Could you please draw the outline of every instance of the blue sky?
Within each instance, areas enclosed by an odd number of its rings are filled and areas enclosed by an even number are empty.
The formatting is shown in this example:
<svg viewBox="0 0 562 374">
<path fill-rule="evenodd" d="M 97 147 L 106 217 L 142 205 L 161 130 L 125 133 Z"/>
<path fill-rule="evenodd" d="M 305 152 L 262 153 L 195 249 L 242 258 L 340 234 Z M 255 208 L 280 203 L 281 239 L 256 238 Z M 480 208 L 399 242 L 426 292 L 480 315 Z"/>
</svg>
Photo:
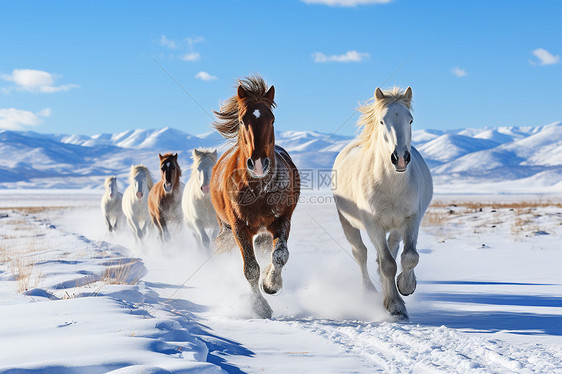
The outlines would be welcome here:
<svg viewBox="0 0 562 374">
<path fill-rule="evenodd" d="M 562 27 L 562 1 L 431 1 L 405 0 L 383 1 L 351 0 L 217 1 L 105 1 L 85 2 L 3 1 L 0 6 L 2 17 L 0 24 L 0 128 L 22 129 L 41 132 L 93 134 L 139 128 L 173 127 L 194 134 L 210 131 L 210 113 L 219 108 L 219 103 L 233 94 L 236 79 L 258 72 L 277 89 L 276 129 L 281 130 L 309 130 L 352 135 L 357 117 L 353 113 L 359 102 L 367 100 L 378 85 L 388 89 L 394 85 L 413 88 L 415 129 L 440 129 L 511 125 L 516 126 L 539 125 L 562 120 Z M 153 58 L 197 101 L 192 100 L 158 65 Z"/>
</svg>

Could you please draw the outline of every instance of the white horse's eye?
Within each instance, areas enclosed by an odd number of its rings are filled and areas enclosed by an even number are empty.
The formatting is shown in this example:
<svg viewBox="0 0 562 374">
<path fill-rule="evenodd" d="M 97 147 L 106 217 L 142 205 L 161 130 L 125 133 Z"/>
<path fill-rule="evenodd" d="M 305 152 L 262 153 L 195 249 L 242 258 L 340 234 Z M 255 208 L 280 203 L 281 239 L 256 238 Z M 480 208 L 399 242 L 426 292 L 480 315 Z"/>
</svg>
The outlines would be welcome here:
<svg viewBox="0 0 562 374">
<path fill-rule="evenodd" d="M 410 120 L 410 126 L 413 122 L 413 120 Z"/>
<path fill-rule="evenodd" d="M 380 124 L 383 125 L 384 125 L 383 121 L 381 119 Z"/>
</svg>

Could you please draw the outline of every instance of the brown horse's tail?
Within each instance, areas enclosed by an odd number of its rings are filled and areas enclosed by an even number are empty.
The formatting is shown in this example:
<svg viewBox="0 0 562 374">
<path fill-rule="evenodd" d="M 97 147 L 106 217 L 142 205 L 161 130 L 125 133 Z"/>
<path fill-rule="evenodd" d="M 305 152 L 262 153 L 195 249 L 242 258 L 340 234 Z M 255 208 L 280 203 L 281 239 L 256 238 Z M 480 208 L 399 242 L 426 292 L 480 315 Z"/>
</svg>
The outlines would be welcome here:
<svg viewBox="0 0 562 374">
<path fill-rule="evenodd" d="M 239 98 L 237 94 L 229 98 L 221 106 L 220 111 L 213 111 L 217 119 L 212 126 L 224 137 L 228 139 L 233 139 L 237 138 L 240 121 L 241 116 L 244 114 L 245 104 L 248 100 L 259 101 L 267 101 L 273 108 L 276 104 L 270 100 L 265 96 L 268 91 L 268 85 L 260 75 L 255 75 L 240 80 L 238 83 L 247 96 L 243 99 Z"/>
</svg>

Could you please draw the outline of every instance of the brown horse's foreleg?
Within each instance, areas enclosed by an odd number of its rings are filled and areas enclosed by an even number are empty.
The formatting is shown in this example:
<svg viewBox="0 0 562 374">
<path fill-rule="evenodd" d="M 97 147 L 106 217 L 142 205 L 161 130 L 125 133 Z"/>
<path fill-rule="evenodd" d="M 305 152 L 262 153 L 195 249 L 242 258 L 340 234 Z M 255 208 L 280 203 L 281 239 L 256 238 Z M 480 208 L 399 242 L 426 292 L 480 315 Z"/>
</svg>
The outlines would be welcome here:
<svg viewBox="0 0 562 374">
<path fill-rule="evenodd" d="M 259 289 L 260 268 L 256 259 L 253 247 L 253 234 L 245 224 L 241 222 L 238 222 L 232 226 L 236 240 L 240 247 L 244 264 L 244 275 L 250 284 L 252 293 L 252 305 L 255 312 L 262 318 L 271 318 L 272 314 L 272 310 Z"/>
<path fill-rule="evenodd" d="M 265 292 L 269 294 L 275 294 L 282 288 L 283 282 L 281 273 L 283 268 L 287 262 L 289 257 L 289 252 L 287 246 L 287 242 L 290 229 L 290 218 L 286 217 L 281 217 L 273 222 L 268 229 L 273 234 L 274 246 L 271 258 L 271 262 L 266 269 L 264 273 L 264 277 L 262 282 L 262 286 Z"/>
</svg>

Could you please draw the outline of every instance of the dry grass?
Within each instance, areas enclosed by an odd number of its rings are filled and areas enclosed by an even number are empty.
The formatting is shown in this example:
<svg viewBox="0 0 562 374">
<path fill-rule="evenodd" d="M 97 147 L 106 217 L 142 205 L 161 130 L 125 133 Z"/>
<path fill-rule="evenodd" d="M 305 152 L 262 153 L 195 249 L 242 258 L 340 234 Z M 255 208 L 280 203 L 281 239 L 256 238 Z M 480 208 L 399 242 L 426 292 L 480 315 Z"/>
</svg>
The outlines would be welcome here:
<svg viewBox="0 0 562 374">
<path fill-rule="evenodd" d="M 20 212 L 26 214 L 35 214 L 44 212 L 48 211 L 57 210 L 68 209 L 68 207 L 60 206 L 14 206 L 12 207 L 2 207 L 0 208 L 0 212 L 5 211 L 11 211 Z"/>
<path fill-rule="evenodd" d="M 35 265 L 36 261 L 30 257 L 20 257 L 12 259 L 10 263 L 10 268 L 11 272 L 16 280 L 17 284 L 17 292 L 24 292 L 31 289 L 36 288 L 43 277 L 41 272 L 35 270 Z"/>
<path fill-rule="evenodd" d="M 555 207 L 562 208 L 562 202 L 542 201 L 531 201 L 501 202 L 475 202 L 471 201 L 457 202 L 453 203 L 437 200 L 430 205 L 430 208 L 440 208 L 453 207 L 451 206 L 462 208 L 475 212 L 485 208 L 496 209 L 510 209 L 517 210 L 532 209 L 550 207 Z"/>
<path fill-rule="evenodd" d="M 431 204 L 422 221 L 422 226 L 440 228 L 444 231 L 448 223 L 459 226 L 471 223 L 474 227 L 474 233 L 489 232 L 506 224 L 505 228 L 510 230 L 511 234 L 518 237 L 524 237 L 543 232 L 548 232 L 548 229 L 541 228 L 538 224 L 542 216 L 549 215 L 557 215 L 561 213 L 542 212 L 538 209 L 551 208 L 562 208 L 562 203 L 545 200 L 541 201 L 486 202 L 462 201 L 458 202 L 444 201 L 437 200 Z M 486 215 L 480 215 L 483 211 Z"/>
</svg>

